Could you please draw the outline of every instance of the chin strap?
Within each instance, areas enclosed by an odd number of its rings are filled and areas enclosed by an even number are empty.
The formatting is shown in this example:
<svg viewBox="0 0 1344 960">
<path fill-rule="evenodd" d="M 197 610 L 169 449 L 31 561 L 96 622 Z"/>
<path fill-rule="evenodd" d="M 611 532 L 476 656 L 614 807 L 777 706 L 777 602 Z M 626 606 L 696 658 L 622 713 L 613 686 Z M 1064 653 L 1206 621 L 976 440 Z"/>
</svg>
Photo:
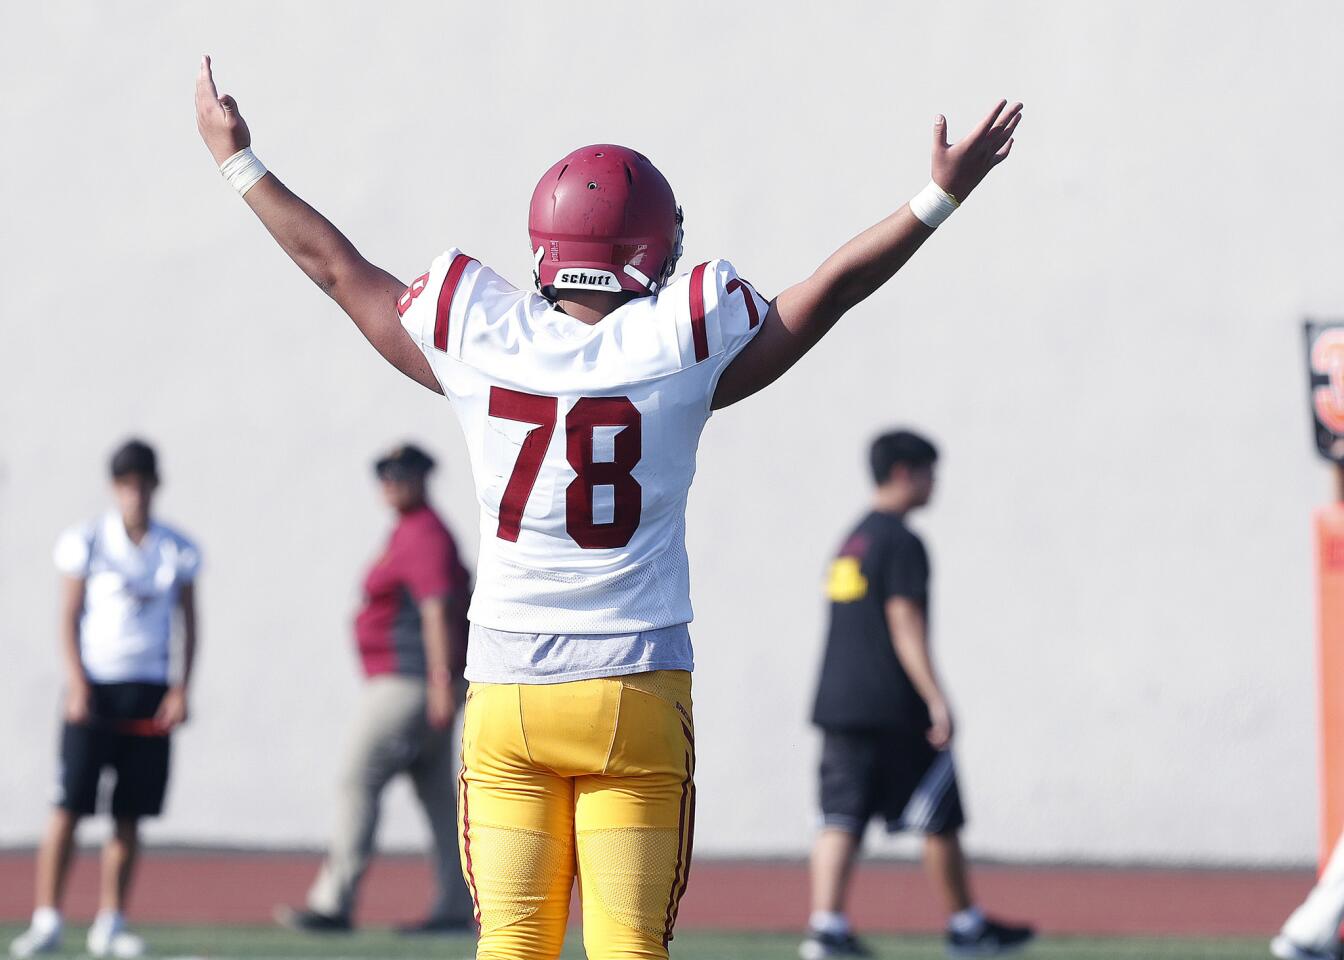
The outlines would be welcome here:
<svg viewBox="0 0 1344 960">
<path fill-rule="evenodd" d="M 663 286 L 672 279 L 677 265 L 683 253 L 684 223 L 683 209 L 679 204 L 676 209 L 676 233 L 673 251 L 665 263 L 664 268 L 657 282 L 657 286 Z"/>
<path fill-rule="evenodd" d="M 648 293 L 656 293 L 660 286 L 657 281 L 652 280 L 632 265 L 626 264 L 622 269 L 625 274 L 630 277 L 643 286 Z"/>
</svg>

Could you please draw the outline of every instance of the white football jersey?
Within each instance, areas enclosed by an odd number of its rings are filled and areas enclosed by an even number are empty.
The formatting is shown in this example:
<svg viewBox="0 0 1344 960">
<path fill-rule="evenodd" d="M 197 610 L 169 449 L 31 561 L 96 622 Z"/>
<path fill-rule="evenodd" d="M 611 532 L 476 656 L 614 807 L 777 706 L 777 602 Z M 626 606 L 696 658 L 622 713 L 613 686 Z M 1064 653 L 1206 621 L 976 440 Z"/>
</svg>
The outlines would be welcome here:
<svg viewBox="0 0 1344 960">
<path fill-rule="evenodd" d="M 141 682 L 168 683 L 170 679 L 172 620 L 182 586 L 194 582 L 201 565 L 201 552 L 190 540 L 172 528 L 152 520 L 144 539 L 138 545 L 131 541 L 120 514 L 112 510 L 96 521 L 65 531 L 57 542 L 54 557 L 58 569 L 68 576 L 86 581 L 79 635 L 80 656 L 86 675 L 95 683 Z"/>
<path fill-rule="evenodd" d="M 471 257 L 452 248 L 408 288 L 398 305 L 404 327 L 426 355 L 464 430 L 480 505 L 481 546 L 470 620 L 486 628 L 529 633 L 616 633 L 660 628 L 691 621 L 684 515 L 699 441 L 721 373 L 759 329 L 768 305 L 724 260 L 701 264 L 654 295 L 633 300 L 591 326 L 558 311 L 537 292 L 520 290 Z"/>
</svg>

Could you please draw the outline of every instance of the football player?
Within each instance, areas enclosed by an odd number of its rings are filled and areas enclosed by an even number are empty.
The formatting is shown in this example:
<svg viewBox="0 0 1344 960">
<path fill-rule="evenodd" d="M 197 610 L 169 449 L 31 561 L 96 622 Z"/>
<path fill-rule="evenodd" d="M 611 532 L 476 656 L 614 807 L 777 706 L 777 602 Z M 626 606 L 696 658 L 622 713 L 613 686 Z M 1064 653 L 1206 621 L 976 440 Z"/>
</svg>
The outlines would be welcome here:
<svg viewBox="0 0 1344 960">
<path fill-rule="evenodd" d="M 934 120 L 931 182 L 908 203 L 844 245 L 809 276 L 768 302 L 723 259 L 702 263 L 678 276 L 683 216 L 669 184 L 644 155 L 614 144 L 583 147 L 553 164 L 534 189 L 529 218 L 535 289 L 519 288 L 468 254 L 452 247 L 408 286 L 364 258 L 337 229 L 263 168 L 235 99 L 217 94 L 209 59 L 203 57 L 195 90 L 198 129 L 222 173 L 297 265 L 346 312 L 377 351 L 406 376 L 449 399 L 465 435 L 480 503 L 481 545 L 471 619 L 459 811 L 463 868 L 475 901 L 481 958 L 553 958 L 560 953 L 575 876 L 582 892 L 584 948 L 591 959 L 666 957 L 691 860 L 695 800 L 689 590 L 683 517 L 701 432 L 711 413 L 760 391 L 788 370 L 849 310 L 891 278 L 1011 149 L 1022 107 L 1001 102 L 961 141 L 949 145 L 945 118 Z"/>
</svg>

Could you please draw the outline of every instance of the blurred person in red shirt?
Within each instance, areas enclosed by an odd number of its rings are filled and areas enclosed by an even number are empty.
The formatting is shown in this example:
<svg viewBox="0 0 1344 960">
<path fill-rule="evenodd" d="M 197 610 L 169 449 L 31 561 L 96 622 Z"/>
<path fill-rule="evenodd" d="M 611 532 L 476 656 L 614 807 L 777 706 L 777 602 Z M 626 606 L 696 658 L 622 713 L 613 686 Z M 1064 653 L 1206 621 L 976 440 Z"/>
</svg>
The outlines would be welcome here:
<svg viewBox="0 0 1344 960">
<path fill-rule="evenodd" d="M 470 581 L 450 532 L 427 501 L 426 481 L 435 461 L 421 449 L 407 443 L 376 461 L 375 470 L 385 500 L 397 517 L 388 544 L 364 579 L 364 599 L 353 626 L 366 680 L 340 786 L 336 830 L 326 858 L 302 909 L 280 907 L 276 915 L 281 924 L 307 932 L 350 931 L 358 886 L 371 858 L 382 790 L 398 773 L 408 773 L 433 835 L 437 896 L 425 920 L 404 932 L 443 932 L 467 930 L 473 910 L 461 868 L 457 842 L 456 785 L 451 739 L 455 715 L 463 697 Z"/>
</svg>

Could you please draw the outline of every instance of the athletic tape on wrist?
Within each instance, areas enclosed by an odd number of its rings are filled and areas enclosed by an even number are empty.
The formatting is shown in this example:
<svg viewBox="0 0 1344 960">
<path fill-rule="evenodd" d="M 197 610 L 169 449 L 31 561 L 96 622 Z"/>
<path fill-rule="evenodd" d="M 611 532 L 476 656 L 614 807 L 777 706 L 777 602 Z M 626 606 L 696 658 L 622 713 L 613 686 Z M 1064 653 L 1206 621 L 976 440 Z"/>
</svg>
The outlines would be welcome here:
<svg viewBox="0 0 1344 960">
<path fill-rule="evenodd" d="M 241 196 L 245 196 L 249 189 L 267 173 L 267 169 L 249 147 L 239 151 L 225 160 L 220 166 L 220 171 L 226 180 Z"/>
<path fill-rule="evenodd" d="M 945 191 L 935 182 L 931 180 L 923 189 L 910 200 L 908 205 L 912 214 L 923 223 L 932 228 L 936 228 L 955 212 L 959 205 L 957 199 Z"/>
</svg>

